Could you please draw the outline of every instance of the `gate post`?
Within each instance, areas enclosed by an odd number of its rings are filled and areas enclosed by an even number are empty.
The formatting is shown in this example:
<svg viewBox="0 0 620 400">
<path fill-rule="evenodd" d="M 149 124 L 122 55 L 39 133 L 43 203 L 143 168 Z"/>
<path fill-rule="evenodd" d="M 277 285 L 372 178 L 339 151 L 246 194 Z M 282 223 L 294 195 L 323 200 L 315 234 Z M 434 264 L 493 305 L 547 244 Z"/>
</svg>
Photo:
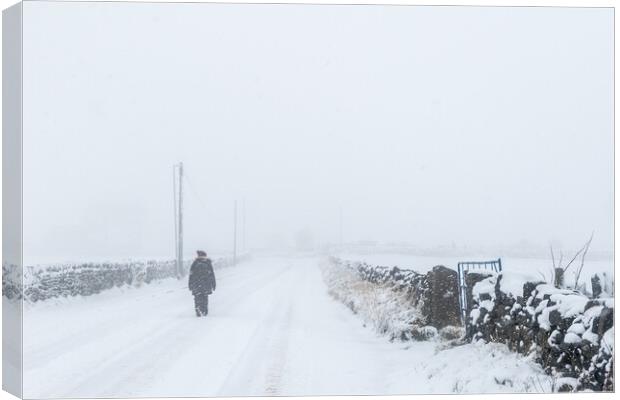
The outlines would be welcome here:
<svg viewBox="0 0 620 400">
<path fill-rule="evenodd" d="M 457 272 L 444 266 L 435 266 L 428 274 L 430 293 L 430 316 L 429 320 L 430 324 L 438 329 L 448 326 L 461 326 L 461 318 L 459 298 L 459 286 Z"/>
</svg>

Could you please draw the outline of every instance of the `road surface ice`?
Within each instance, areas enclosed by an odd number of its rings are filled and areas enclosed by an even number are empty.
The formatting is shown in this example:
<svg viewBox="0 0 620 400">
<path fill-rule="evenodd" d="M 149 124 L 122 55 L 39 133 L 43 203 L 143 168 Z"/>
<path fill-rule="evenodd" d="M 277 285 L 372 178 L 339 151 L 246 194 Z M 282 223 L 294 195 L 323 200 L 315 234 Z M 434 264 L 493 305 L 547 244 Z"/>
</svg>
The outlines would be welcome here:
<svg viewBox="0 0 620 400">
<path fill-rule="evenodd" d="M 502 345 L 470 344 L 440 351 L 437 342 L 391 342 L 363 326 L 360 319 L 326 293 L 317 258 L 259 258 L 217 272 L 218 289 L 210 298 L 210 314 L 204 318 L 196 318 L 186 282 L 169 279 L 139 288 L 116 289 L 90 297 L 53 300 L 26 306 L 24 314 L 24 398 L 75 397 L 189 396 L 387 394 L 548 391 L 551 382 L 533 362 L 508 352 Z"/>
</svg>

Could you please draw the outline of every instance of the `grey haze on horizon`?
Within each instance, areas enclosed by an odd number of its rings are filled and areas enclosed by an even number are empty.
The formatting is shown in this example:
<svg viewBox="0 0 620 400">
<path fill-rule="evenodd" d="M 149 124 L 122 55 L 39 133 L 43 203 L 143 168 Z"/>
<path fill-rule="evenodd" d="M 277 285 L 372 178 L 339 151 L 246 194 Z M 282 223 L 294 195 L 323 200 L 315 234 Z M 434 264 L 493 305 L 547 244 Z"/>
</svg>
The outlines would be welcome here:
<svg viewBox="0 0 620 400">
<path fill-rule="evenodd" d="M 232 249 L 233 200 L 246 198 L 248 246 L 273 247 L 293 244 L 298 231 L 310 231 L 318 244 L 339 241 L 339 208 L 343 208 L 344 240 L 406 241 L 421 247 L 513 245 L 525 241 L 539 247 L 554 243 L 568 252 L 580 246 L 594 230 L 593 251 L 611 251 L 613 240 L 613 9 L 177 4 L 25 2 L 28 25 L 24 26 L 24 262 L 80 258 L 173 257 L 172 165 L 183 160 L 191 187 L 186 187 L 186 257 L 196 248 L 222 253 Z"/>
</svg>

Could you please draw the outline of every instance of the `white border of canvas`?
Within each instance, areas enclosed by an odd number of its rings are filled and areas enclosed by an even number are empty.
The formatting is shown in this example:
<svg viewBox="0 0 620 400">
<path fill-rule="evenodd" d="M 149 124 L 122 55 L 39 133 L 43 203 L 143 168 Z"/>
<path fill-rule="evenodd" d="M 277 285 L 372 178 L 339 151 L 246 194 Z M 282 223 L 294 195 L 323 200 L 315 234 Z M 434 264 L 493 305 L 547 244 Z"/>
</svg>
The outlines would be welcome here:
<svg viewBox="0 0 620 400">
<path fill-rule="evenodd" d="M 570 7 L 609 7 L 616 8 L 617 2 L 612 0 L 506 0 L 502 1 L 492 0 L 478 0 L 474 1 L 462 0 L 339 0 L 279 0 L 275 1 L 253 0 L 236 1 L 232 0 L 219 0 L 217 1 L 192 1 L 190 2 L 241 3 L 269 3 L 314 4 L 372 4 L 395 5 L 432 5 L 491 6 Z M 576 394 L 526 394 L 528 399 L 537 400 L 560 396 L 567 396 L 578 399 L 586 399 L 594 395 L 598 399 L 609 399 L 617 397 L 615 393 L 578 393 Z M 440 400 L 447 399 L 453 399 L 455 395 L 409 395 L 405 396 L 371 396 L 378 400 L 413 400 L 430 396 L 434 399 Z M 495 394 L 477 395 L 467 395 L 468 398 L 491 398 L 499 400 L 510 399 L 517 399 L 524 394 Z M 313 399 L 358 400 L 369 396 L 324 396 L 320 397 L 304 397 L 301 399 Z M 19 2 L 15 0 L 0 0 L 0 8 L 3 10 Z M 177 2 L 182 3 L 188 1 L 176 0 L 131 0 L 135 2 Z M 616 82 L 614 78 L 614 133 L 615 131 L 615 120 L 618 112 L 615 108 L 616 103 Z M 6 400 L 16 398 L 5 392 L 0 392 L 0 400 Z M 618 248 L 614 239 L 614 265 L 617 265 Z M 616 216 L 614 214 L 614 237 L 617 237 L 618 226 L 615 222 Z M 614 28 L 614 45 L 618 43 L 618 33 Z M 617 182 L 618 176 L 614 161 L 614 181 Z M 617 149 L 618 144 L 614 139 L 614 154 L 618 154 Z M 265 399 L 280 399 L 283 397 L 261 397 Z M 615 78 L 618 66 L 614 63 L 614 76 Z M 615 210 L 618 203 L 618 198 L 614 197 Z M 66 1 L 93 1 L 97 0 L 62 0 Z M 2 22 L 0 18 L 0 43 L 2 34 L 1 27 Z M 0 56 L 0 70 L 2 65 L 1 54 Z M 125 0 L 105 0 L 122 2 Z M 615 317 L 617 321 L 617 309 Z"/>
</svg>

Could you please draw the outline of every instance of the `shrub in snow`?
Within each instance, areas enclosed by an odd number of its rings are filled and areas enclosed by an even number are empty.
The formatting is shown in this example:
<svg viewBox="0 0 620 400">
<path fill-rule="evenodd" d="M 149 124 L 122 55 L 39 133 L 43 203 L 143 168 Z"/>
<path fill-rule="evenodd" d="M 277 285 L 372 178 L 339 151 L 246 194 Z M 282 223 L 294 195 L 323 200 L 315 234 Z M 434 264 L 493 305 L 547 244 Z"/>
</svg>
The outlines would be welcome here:
<svg viewBox="0 0 620 400">
<path fill-rule="evenodd" d="M 325 263 L 322 268 L 324 279 L 327 284 L 329 294 L 346 305 L 355 313 L 360 315 L 366 324 L 370 324 L 377 332 L 389 335 L 391 339 L 411 339 L 410 331 L 412 326 L 421 323 L 420 319 L 421 315 L 416 307 L 412 305 L 410 294 L 405 291 L 396 289 L 374 275 L 368 280 L 362 277 L 370 277 L 370 271 L 366 269 L 358 269 L 354 266 L 348 265 L 340 265 L 333 263 Z"/>
<path fill-rule="evenodd" d="M 592 297 L 597 298 L 613 297 L 614 291 L 613 276 L 611 277 L 605 272 L 598 274 L 594 274 L 591 278 L 591 287 Z"/>
<path fill-rule="evenodd" d="M 413 326 L 410 331 L 410 335 L 412 339 L 420 341 L 427 340 L 431 340 L 437 338 L 439 334 L 437 329 L 432 326 Z"/>
<path fill-rule="evenodd" d="M 472 305 L 467 323 L 467 336 L 472 339 L 506 343 L 510 349 L 533 357 L 551 374 L 560 378 L 554 387 L 557 391 L 582 390 L 613 390 L 613 339 L 603 340 L 613 336 L 613 299 L 591 299 L 576 291 L 556 288 L 550 285 L 523 277 L 519 279 L 513 274 L 505 272 L 496 276 L 487 277 L 475 285 L 472 291 Z"/>
<path fill-rule="evenodd" d="M 458 340 L 463 337 L 465 332 L 463 327 L 453 326 L 447 326 L 440 329 L 438 333 L 440 338 L 446 341 Z"/>
</svg>

